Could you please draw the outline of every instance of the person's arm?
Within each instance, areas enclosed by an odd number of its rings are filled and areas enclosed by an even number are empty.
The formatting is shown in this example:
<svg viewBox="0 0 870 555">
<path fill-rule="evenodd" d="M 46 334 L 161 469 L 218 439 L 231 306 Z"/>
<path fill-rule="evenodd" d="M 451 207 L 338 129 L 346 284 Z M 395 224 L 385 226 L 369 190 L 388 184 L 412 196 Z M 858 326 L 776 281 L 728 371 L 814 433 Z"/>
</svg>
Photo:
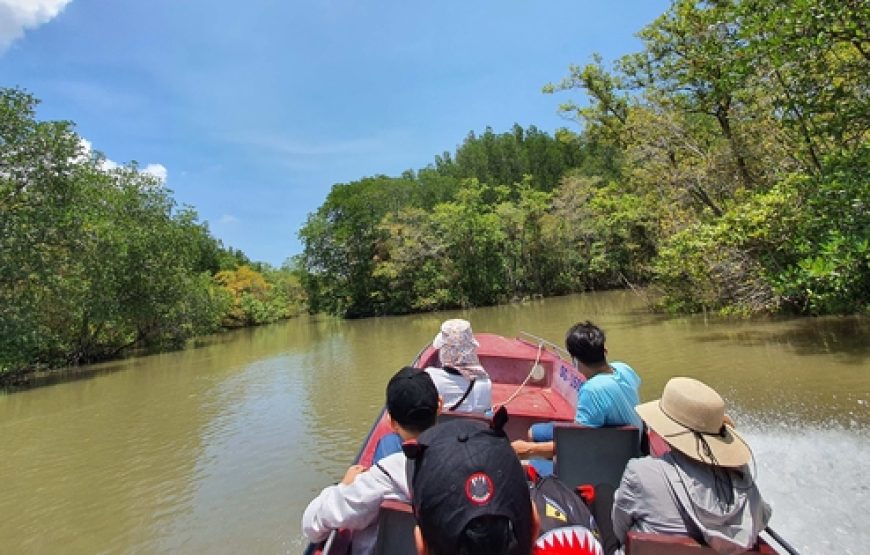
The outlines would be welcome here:
<svg viewBox="0 0 870 555">
<path fill-rule="evenodd" d="M 517 455 L 521 459 L 526 459 L 532 457 L 539 457 L 553 459 L 555 452 L 555 441 L 539 442 L 535 442 L 523 440 L 516 440 L 512 442 L 512 446 Z"/>
<path fill-rule="evenodd" d="M 612 511 L 612 519 L 613 531 L 620 544 L 624 546 L 629 531 L 634 522 L 642 496 L 642 485 L 633 467 L 634 461 L 629 461 L 623 474 L 620 485 L 615 493 Z"/>
<path fill-rule="evenodd" d="M 327 538 L 331 530 L 341 528 L 360 530 L 372 524 L 377 519 L 383 498 L 395 489 L 395 484 L 377 465 L 366 472 L 356 465 L 349 469 L 342 483 L 325 488 L 315 499 L 310 502 L 303 515 L 302 522 L 303 533 L 311 542 L 319 542 Z"/>
</svg>

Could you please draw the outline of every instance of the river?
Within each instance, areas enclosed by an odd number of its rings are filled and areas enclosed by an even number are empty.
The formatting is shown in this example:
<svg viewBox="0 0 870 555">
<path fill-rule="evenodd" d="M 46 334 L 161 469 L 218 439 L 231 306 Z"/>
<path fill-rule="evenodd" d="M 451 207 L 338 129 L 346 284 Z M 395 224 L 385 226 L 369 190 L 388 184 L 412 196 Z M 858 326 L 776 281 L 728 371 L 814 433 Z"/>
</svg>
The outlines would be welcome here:
<svg viewBox="0 0 870 555">
<path fill-rule="evenodd" d="M 0 475 L 4 480 L 0 505 L 0 553 L 300 553 L 304 546 L 299 524 L 304 505 L 323 487 L 340 479 L 382 402 L 386 380 L 432 339 L 442 319 L 459 316 L 471 319 L 475 330 L 512 335 L 524 330 L 560 343 L 566 329 L 577 320 L 590 319 L 606 329 L 610 359 L 628 361 L 642 376 L 641 400 L 655 399 L 670 376 L 689 375 L 707 382 L 723 394 L 739 427 L 755 450 L 759 487 L 775 509 L 771 526 L 805 553 L 864 553 L 870 545 L 870 532 L 866 525 L 870 495 L 870 322 L 867 318 L 786 319 L 745 322 L 702 317 L 671 318 L 646 312 L 640 299 L 630 292 L 608 292 L 564 297 L 468 311 L 349 321 L 302 318 L 262 328 L 240 330 L 203 339 L 184 351 L 131 359 L 79 369 L 77 378 L 0 396 Z"/>
</svg>

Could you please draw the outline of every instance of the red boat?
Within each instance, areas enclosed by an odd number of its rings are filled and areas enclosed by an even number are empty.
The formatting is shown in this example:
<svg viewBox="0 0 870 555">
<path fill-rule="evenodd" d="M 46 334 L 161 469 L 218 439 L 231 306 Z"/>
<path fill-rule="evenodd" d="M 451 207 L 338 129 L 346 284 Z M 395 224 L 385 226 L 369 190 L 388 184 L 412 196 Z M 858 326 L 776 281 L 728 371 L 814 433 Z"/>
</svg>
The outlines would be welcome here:
<svg viewBox="0 0 870 555">
<path fill-rule="evenodd" d="M 532 423 L 553 421 L 565 424 L 556 426 L 556 473 L 570 486 L 606 483 L 617 487 L 628 458 L 641 456 L 635 428 L 594 429 L 573 425 L 579 388 L 586 378 L 570 363 L 570 357 L 561 347 L 526 333 L 515 339 L 493 334 L 474 334 L 479 343 L 478 358 L 492 379 L 492 402 L 495 407 L 506 406 L 510 417 L 505 429 L 511 439 L 525 438 Z M 413 537 L 414 520 L 409 504 L 386 500 L 382 505 L 379 523 L 377 554 L 416 555 Z M 686 536 L 661 535 L 630 532 L 625 550 L 628 555 L 705 555 L 716 552 Z M 348 530 L 336 530 L 324 543 L 308 545 L 305 555 L 346 555 L 350 553 L 354 534 Z M 353 464 L 371 466 L 373 454 L 379 438 L 391 432 L 384 408 L 365 439 Z M 428 344 L 413 361 L 412 366 L 420 368 L 439 365 L 437 350 Z M 668 445 L 651 431 L 648 435 L 649 452 L 659 456 L 668 449 Z M 761 539 L 753 552 L 773 554 L 779 553 Z M 473 415 L 452 413 L 439 418 L 481 418 Z M 582 450 L 574 447 L 583 444 Z"/>
</svg>

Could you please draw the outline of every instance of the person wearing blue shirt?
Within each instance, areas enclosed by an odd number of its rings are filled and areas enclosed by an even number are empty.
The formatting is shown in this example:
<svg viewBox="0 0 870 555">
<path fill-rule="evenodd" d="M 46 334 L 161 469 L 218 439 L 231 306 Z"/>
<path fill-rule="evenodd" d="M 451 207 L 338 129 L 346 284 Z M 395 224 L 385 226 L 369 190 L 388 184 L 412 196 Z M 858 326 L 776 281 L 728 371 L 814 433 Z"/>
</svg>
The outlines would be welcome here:
<svg viewBox="0 0 870 555">
<path fill-rule="evenodd" d="M 634 408 L 639 402 L 638 389 L 641 381 L 638 375 L 629 365 L 622 362 L 608 363 L 606 356 L 605 333 L 597 326 L 587 321 L 573 325 L 566 335 L 566 347 L 578 369 L 586 378 L 579 391 L 575 422 L 588 427 L 622 426 L 627 425 L 642 428 L 642 423 Z M 513 441 L 514 450 L 520 458 L 540 457 L 551 460 L 555 452 L 553 437 L 554 422 L 533 424 L 529 431 L 530 441 L 518 440 Z M 552 464 L 535 464 L 539 471 L 545 474 L 552 472 Z"/>
<path fill-rule="evenodd" d="M 640 383 L 640 378 L 630 366 L 622 362 L 613 362 L 608 365 L 610 370 L 603 370 L 591 376 L 582 384 L 579 393 L 575 422 L 590 427 L 618 426 L 629 425 L 640 428 L 642 423 L 634 408 L 639 403 L 638 390 Z"/>
</svg>

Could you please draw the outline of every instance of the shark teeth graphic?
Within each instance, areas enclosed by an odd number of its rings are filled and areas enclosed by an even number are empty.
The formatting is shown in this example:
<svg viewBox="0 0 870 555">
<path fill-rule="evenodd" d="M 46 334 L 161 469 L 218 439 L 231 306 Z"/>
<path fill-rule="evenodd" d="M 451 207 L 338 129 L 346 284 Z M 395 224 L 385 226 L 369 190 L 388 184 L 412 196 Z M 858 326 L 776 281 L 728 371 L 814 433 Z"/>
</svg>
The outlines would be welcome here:
<svg viewBox="0 0 870 555">
<path fill-rule="evenodd" d="M 535 555 L 558 555 L 562 554 L 603 555 L 603 550 L 600 544 L 588 530 L 581 526 L 561 527 L 550 531 L 536 541 Z"/>
</svg>

